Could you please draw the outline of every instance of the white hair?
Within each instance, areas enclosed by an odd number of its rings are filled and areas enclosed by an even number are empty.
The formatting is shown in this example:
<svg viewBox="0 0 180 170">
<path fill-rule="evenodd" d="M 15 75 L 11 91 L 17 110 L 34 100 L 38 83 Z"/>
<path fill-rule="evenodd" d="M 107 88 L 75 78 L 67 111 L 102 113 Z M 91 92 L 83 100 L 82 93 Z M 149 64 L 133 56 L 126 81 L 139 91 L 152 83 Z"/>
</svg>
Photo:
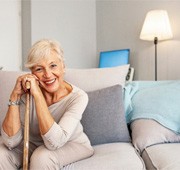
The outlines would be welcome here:
<svg viewBox="0 0 180 170">
<path fill-rule="evenodd" d="M 54 53 L 57 54 L 57 55 L 62 62 L 64 63 L 64 53 L 62 48 L 59 42 L 55 40 L 47 39 L 44 39 L 37 41 L 31 48 L 28 55 L 27 61 L 25 65 L 25 67 L 29 68 L 30 69 L 35 65 L 37 64 L 39 60 L 43 58 L 47 58 L 51 56 L 53 52 Z"/>
</svg>

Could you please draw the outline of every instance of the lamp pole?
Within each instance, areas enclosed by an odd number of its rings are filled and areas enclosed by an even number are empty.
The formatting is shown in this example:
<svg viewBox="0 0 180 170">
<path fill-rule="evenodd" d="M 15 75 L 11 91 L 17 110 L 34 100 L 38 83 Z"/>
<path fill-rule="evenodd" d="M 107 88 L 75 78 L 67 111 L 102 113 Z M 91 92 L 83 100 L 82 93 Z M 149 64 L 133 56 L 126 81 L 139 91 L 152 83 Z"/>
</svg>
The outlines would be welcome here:
<svg viewBox="0 0 180 170">
<path fill-rule="evenodd" d="M 158 37 L 154 37 L 155 53 L 155 81 L 157 81 L 157 49 Z"/>
</svg>

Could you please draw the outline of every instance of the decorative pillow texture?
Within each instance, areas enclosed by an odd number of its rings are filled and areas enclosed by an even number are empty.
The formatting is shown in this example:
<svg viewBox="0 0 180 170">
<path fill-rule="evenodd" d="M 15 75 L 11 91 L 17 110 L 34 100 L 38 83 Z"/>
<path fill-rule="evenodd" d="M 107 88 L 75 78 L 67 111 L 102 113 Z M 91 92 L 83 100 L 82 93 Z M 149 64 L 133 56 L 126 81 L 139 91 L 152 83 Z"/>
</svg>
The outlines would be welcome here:
<svg viewBox="0 0 180 170">
<path fill-rule="evenodd" d="M 156 121 L 151 119 L 139 119 L 134 121 L 133 121 L 130 126 L 131 127 L 132 135 L 132 142 L 136 149 L 141 153 L 142 153 L 144 149 L 145 149 L 149 146 L 156 145 L 154 144 L 169 143 L 180 142 L 180 136 L 169 129 L 163 126 Z"/>
<path fill-rule="evenodd" d="M 81 69 L 67 69 L 65 75 L 65 80 L 70 82 L 85 91 L 92 91 L 104 88 L 118 84 L 122 85 L 124 87 L 126 79 L 126 75 L 127 75 L 129 69 L 129 65 L 125 65 L 121 66 L 108 68 L 99 68 Z"/>
<path fill-rule="evenodd" d="M 130 142 L 130 138 L 127 126 L 125 119 L 124 110 L 124 106 L 122 96 L 122 89 L 121 85 L 117 85 L 113 86 L 94 91 L 90 92 L 88 92 L 89 102 L 86 109 L 85 110 L 81 121 L 84 128 L 84 132 L 86 133 L 90 140 L 92 145 L 103 144 L 103 143 L 122 142 Z"/>
</svg>

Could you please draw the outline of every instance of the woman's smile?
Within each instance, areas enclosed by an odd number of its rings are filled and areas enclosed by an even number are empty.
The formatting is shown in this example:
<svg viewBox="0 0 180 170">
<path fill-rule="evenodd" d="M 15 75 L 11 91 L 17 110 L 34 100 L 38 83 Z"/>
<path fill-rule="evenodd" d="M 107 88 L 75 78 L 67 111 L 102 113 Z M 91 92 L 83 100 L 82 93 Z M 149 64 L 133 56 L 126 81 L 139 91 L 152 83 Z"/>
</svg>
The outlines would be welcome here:
<svg viewBox="0 0 180 170">
<path fill-rule="evenodd" d="M 46 81 L 43 82 L 47 85 L 52 85 L 56 80 L 56 78 Z"/>
</svg>

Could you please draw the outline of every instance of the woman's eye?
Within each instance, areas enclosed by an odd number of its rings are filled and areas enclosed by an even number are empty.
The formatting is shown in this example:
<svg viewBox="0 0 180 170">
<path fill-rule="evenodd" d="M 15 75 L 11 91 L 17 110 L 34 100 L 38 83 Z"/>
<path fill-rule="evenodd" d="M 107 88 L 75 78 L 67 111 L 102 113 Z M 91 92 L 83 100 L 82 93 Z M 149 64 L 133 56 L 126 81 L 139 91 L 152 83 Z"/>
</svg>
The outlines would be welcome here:
<svg viewBox="0 0 180 170">
<path fill-rule="evenodd" d="M 52 64 L 51 67 L 53 68 L 57 66 L 56 64 Z"/>
<path fill-rule="evenodd" d="M 39 72 L 43 69 L 39 68 L 36 68 L 35 71 L 37 72 Z"/>
</svg>

